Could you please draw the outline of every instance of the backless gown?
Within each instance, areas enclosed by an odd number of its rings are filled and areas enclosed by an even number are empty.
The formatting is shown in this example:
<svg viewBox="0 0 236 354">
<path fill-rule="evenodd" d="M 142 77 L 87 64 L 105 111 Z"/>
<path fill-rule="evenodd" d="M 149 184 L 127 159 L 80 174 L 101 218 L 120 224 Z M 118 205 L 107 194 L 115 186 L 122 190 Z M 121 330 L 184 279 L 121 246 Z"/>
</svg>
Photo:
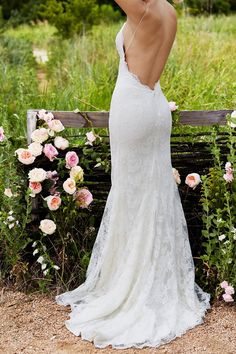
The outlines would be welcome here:
<svg viewBox="0 0 236 354">
<path fill-rule="evenodd" d="M 178 189 L 172 171 L 170 143 L 172 124 L 172 117 L 168 102 L 162 90 L 158 79 L 153 89 L 142 83 L 136 75 L 130 72 L 125 58 L 123 29 L 125 22 L 116 36 L 116 47 L 120 58 L 118 74 L 110 105 L 109 116 L 109 134 L 111 154 L 111 184 L 97 236 L 92 251 L 84 282 L 75 289 L 56 296 L 57 304 L 71 307 L 70 319 L 65 321 L 67 329 L 84 340 L 93 342 L 95 347 L 103 348 L 109 345 L 116 349 L 152 347 L 157 347 L 169 342 L 197 325 L 202 323 L 206 310 L 210 308 L 210 295 L 202 290 L 195 281 L 195 269 L 188 236 L 187 226 Z"/>
</svg>

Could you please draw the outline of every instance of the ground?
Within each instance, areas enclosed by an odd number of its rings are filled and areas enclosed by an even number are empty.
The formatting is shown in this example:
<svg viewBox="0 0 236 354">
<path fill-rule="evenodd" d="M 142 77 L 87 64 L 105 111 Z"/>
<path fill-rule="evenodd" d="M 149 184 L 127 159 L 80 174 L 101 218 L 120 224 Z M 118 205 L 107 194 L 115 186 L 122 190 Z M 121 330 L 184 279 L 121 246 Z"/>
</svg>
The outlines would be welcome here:
<svg viewBox="0 0 236 354">
<path fill-rule="evenodd" d="M 234 303 L 225 303 L 219 300 L 213 304 L 211 309 L 207 312 L 203 323 L 190 330 L 180 337 L 167 344 L 158 348 L 116 350 L 111 348 L 110 346 L 105 349 L 99 349 L 94 347 L 93 343 L 84 340 L 71 334 L 65 327 L 64 322 L 68 317 L 70 311 L 69 307 L 60 306 L 55 303 L 54 296 L 51 297 L 36 293 L 29 295 L 9 289 L 3 288 L 0 291 L 0 354 L 17 354 L 21 353 L 28 354 L 46 354 L 50 353 L 61 354 L 96 354 L 94 353 L 141 354 L 153 353 L 190 354 L 195 353 L 200 354 L 204 353 L 215 354 L 234 354 L 236 345 L 236 307 Z"/>
</svg>

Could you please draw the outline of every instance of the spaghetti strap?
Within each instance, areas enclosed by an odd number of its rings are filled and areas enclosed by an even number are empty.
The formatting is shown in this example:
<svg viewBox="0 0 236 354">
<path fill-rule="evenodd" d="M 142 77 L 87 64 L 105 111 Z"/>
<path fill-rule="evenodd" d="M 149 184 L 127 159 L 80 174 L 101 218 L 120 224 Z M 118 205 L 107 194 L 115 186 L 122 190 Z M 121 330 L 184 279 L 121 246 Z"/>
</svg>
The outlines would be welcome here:
<svg viewBox="0 0 236 354">
<path fill-rule="evenodd" d="M 146 7 L 142 16 L 138 24 L 131 37 L 131 39 L 128 45 L 126 51 L 125 49 L 125 54 L 127 53 L 128 49 L 129 48 L 131 43 L 132 43 L 133 39 L 138 28 L 138 27 L 142 21 L 149 7 L 150 3 L 146 4 Z M 126 22 L 125 25 L 127 22 L 126 20 Z"/>
</svg>

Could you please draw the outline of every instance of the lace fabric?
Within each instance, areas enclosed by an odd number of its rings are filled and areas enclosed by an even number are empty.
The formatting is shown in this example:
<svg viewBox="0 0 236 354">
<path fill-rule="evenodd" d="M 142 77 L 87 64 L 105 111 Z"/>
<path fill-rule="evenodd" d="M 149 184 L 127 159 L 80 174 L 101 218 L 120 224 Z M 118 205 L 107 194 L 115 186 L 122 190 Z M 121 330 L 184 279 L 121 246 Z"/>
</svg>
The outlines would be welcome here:
<svg viewBox="0 0 236 354">
<path fill-rule="evenodd" d="M 202 323 L 206 310 L 210 308 L 210 295 L 202 290 L 195 281 L 195 269 L 188 236 L 187 226 L 178 189 L 172 173 L 170 138 L 172 126 L 172 117 L 168 102 L 162 91 L 158 80 L 153 90 L 140 82 L 138 78 L 128 70 L 124 57 L 122 27 L 116 37 L 116 47 L 120 57 L 118 76 L 111 100 L 109 118 L 109 133 L 111 153 L 111 184 L 97 236 L 92 251 L 85 282 L 75 289 L 56 296 L 56 303 L 71 307 L 70 319 L 65 321 L 67 329 L 84 340 L 93 342 L 96 348 L 104 348 L 109 345 L 116 349 L 154 347 L 164 344 L 184 334 L 188 330 Z"/>
</svg>

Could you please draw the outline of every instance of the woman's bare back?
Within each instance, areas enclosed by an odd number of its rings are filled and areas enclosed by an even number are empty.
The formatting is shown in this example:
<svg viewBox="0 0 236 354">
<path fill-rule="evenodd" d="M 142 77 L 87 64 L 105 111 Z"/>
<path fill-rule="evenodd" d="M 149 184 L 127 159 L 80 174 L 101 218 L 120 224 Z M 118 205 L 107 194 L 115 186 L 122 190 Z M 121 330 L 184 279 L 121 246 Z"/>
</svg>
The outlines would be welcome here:
<svg viewBox="0 0 236 354">
<path fill-rule="evenodd" d="M 141 21 L 136 22 L 127 15 L 127 21 L 123 29 L 125 58 L 130 72 L 134 73 L 139 78 L 140 82 L 152 88 L 160 78 L 166 63 L 174 41 L 177 29 L 177 21 L 176 12 L 173 6 L 169 4 L 166 0 L 155 0 L 148 3 L 147 11 L 143 14 Z M 126 51 L 127 46 L 128 46 L 128 50 Z"/>
</svg>

